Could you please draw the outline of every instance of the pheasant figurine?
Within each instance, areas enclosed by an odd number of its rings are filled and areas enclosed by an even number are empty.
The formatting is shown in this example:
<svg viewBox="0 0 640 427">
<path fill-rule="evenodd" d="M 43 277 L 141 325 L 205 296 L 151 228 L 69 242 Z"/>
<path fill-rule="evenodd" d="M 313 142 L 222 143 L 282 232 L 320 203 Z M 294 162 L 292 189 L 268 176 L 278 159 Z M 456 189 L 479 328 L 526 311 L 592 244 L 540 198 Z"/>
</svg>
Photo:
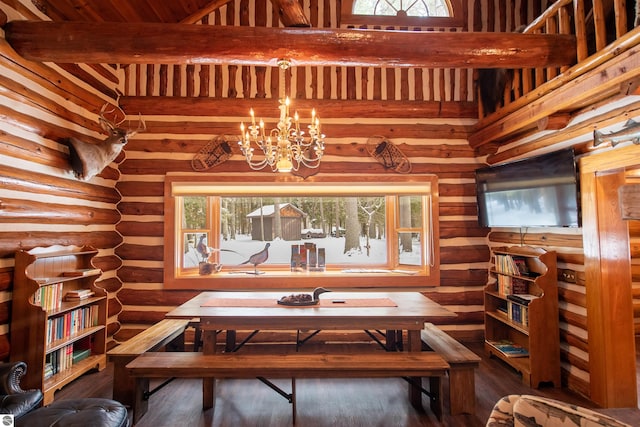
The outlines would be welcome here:
<svg viewBox="0 0 640 427">
<path fill-rule="evenodd" d="M 257 266 L 267 261 L 268 257 L 268 250 L 271 244 L 267 242 L 263 250 L 252 255 L 245 261 L 238 265 L 249 264 L 254 264 L 254 274 L 258 274 Z"/>
<path fill-rule="evenodd" d="M 210 254 L 210 252 L 205 241 L 206 237 L 206 235 L 202 234 L 204 235 L 201 235 L 199 240 L 196 246 L 196 251 L 200 254 L 202 258 L 202 262 L 206 262 Z"/>
</svg>

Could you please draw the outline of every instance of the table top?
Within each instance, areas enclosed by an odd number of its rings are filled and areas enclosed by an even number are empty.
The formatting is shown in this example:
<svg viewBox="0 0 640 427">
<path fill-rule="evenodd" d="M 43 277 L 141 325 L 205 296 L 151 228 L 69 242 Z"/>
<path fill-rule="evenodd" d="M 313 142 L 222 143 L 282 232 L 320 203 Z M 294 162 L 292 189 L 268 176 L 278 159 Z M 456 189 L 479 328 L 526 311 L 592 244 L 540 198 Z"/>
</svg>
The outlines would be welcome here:
<svg viewBox="0 0 640 427">
<path fill-rule="evenodd" d="M 286 290 L 277 292 L 203 292 L 185 303 L 166 314 L 166 318 L 200 318 L 203 329 L 330 329 L 394 329 L 417 330 L 422 329 L 425 323 L 437 317 L 451 317 L 455 314 L 418 292 L 330 292 L 319 295 L 322 304 L 307 306 L 284 306 L 276 303 L 283 296 L 299 293 Z M 232 305 L 224 304 L 212 305 L 214 299 L 226 300 Z M 341 300 L 347 303 L 332 303 Z M 246 299 L 246 305 L 242 303 L 241 299 Z M 259 304 L 262 299 L 265 304 Z"/>
</svg>

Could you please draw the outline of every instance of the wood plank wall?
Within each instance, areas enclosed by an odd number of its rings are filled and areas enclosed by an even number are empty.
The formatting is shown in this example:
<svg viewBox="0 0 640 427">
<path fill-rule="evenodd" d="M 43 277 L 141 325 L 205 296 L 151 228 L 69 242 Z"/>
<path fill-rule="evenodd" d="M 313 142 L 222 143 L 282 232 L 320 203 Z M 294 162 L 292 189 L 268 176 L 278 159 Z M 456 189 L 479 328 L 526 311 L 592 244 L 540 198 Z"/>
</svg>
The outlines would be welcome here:
<svg viewBox="0 0 640 427">
<path fill-rule="evenodd" d="M 116 208 L 121 196 L 114 187 L 120 175 L 115 165 L 109 167 L 99 176 L 87 182 L 78 181 L 72 174 L 68 159 L 68 149 L 60 142 L 65 138 L 73 136 L 92 143 L 105 138 L 97 120 L 97 113 L 105 102 L 113 100 L 122 72 L 111 66 L 64 65 L 33 63 L 20 58 L 2 38 L 0 40 L 0 299 L 0 360 L 7 360 L 9 353 L 9 323 L 11 315 L 12 285 L 14 254 L 17 250 L 49 245 L 91 245 L 100 250 L 94 264 L 105 272 L 98 284 L 109 291 L 109 334 L 113 335 L 119 328 L 117 316 L 122 306 L 115 295 L 122 285 L 116 273 L 122 262 L 113 249 L 123 241 L 114 225 L 121 220 Z M 10 19 L 42 19 L 41 14 L 28 2 L 1 1 L 0 8 Z"/>
</svg>

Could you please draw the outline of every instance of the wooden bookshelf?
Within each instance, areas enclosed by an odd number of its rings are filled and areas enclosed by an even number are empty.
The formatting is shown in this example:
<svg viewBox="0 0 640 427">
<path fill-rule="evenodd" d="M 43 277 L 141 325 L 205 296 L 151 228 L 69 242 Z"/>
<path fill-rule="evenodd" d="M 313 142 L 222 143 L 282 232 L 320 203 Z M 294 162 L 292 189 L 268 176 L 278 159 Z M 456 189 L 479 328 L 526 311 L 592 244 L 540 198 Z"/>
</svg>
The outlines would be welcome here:
<svg viewBox="0 0 640 427">
<path fill-rule="evenodd" d="M 57 246 L 47 248 L 35 248 L 29 251 L 16 252 L 15 261 L 11 329 L 11 361 L 26 361 L 29 373 L 23 379 L 23 388 L 40 388 L 44 395 L 44 406 L 52 402 L 56 391 L 93 368 L 101 370 L 106 367 L 106 339 L 107 295 L 105 290 L 95 286 L 95 281 L 102 273 L 91 264 L 97 252 L 93 247 Z M 89 290 L 94 294 L 89 298 L 65 301 L 64 296 L 68 291 Z M 73 360 L 74 352 L 77 360 Z M 80 359 L 80 352 L 84 358 Z"/>
<path fill-rule="evenodd" d="M 556 252 L 537 248 L 522 246 L 492 248 L 492 266 L 489 273 L 489 281 L 484 291 L 485 309 L 485 348 L 489 355 L 500 359 L 522 374 L 523 383 L 536 388 L 546 384 L 552 384 L 556 387 L 560 387 L 560 362 Z M 526 351 L 528 356 L 506 354 L 494 343 L 510 343 Z M 526 298 L 520 294 L 531 295 L 530 301 L 521 301 Z"/>
</svg>

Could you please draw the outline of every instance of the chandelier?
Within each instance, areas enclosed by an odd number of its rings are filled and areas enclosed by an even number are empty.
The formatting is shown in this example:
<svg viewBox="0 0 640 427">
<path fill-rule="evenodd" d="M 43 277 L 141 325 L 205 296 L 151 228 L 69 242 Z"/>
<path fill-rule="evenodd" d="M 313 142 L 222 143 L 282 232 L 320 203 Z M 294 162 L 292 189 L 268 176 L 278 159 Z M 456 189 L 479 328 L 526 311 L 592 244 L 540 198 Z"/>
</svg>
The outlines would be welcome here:
<svg viewBox="0 0 640 427">
<path fill-rule="evenodd" d="M 278 64 L 280 71 L 280 84 L 281 96 L 279 102 L 280 118 L 275 128 L 266 133 L 264 122 L 261 118 L 257 125 L 253 109 L 250 110 L 251 122 L 245 129 L 245 124 L 241 123 L 241 138 L 238 142 L 240 149 L 251 169 L 259 170 L 269 166 L 273 172 L 284 172 L 297 171 L 302 166 L 309 168 L 318 168 L 324 152 L 324 141 L 325 135 L 320 133 L 320 122 L 313 109 L 311 116 L 311 121 L 308 127 L 308 136 L 300 128 L 298 112 L 295 113 L 293 119 L 289 114 L 290 100 L 285 95 L 285 72 L 289 67 L 290 63 L 286 60 L 280 60 Z M 254 144 L 259 149 L 257 159 L 254 159 Z"/>
</svg>

